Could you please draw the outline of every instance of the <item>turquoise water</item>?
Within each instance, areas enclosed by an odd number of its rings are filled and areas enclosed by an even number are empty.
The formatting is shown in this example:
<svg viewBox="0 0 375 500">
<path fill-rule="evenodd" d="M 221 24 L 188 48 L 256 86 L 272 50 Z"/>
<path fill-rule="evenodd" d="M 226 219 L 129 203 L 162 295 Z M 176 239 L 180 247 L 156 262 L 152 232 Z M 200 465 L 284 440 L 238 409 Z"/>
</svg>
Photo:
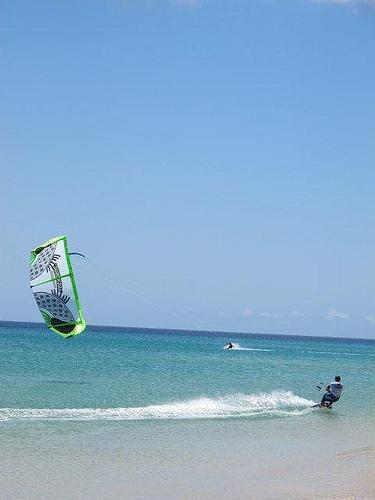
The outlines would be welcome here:
<svg viewBox="0 0 375 500">
<path fill-rule="evenodd" d="M 68 498 L 72 499 L 101 498 L 278 498 L 374 498 L 373 470 L 375 453 L 375 383 L 374 379 L 375 341 L 361 340 L 231 334 L 94 327 L 70 341 L 49 333 L 43 325 L 3 324 L 0 328 L 0 425 L 1 433 L 0 464 L 2 472 L 1 498 Z M 327 383 L 337 374 L 341 374 L 345 389 L 342 398 L 332 411 L 310 408 L 323 395 L 315 387 L 319 382 Z M 222 349 L 230 339 L 238 347 L 231 351 Z M 311 496 L 318 486 L 321 496 Z"/>
<path fill-rule="evenodd" d="M 344 394 L 336 411 L 366 419 L 374 408 L 374 383 L 375 341 L 282 336 L 249 335 L 133 329 L 127 328 L 89 328 L 86 334 L 67 341 L 50 333 L 42 326 L 24 325 L 0 327 L 0 361 L 2 369 L 0 399 L 0 419 L 16 419 L 22 416 L 18 408 L 29 409 L 22 418 L 74 418 L 78 419 L 99 418 L 135 419 L 241 417 L 263 417 L 301 413 L 310 413 L 309 406 L 322 395 L 315 387 L 319 382 L 328 383 L 336 373 L 341 375 L 345 386 Z M 229 351 L 222 348 L 228 340 L 237 343 L 237 349 Z M 37 412 L 38 409 L 65 409 L 65 412 Z M 87 412 L 69 412 L 68 409 L 87 409 Z M 97 410 L 108 409 L 107 413 Z"/>
<path fill-rule="evenodd" d="M 9 412 L 0 411 L 0 418 L 15 418 L 20 414 L 10 409 L 126 408 L 143 408 L 160 405 L 160 412 L 150 413 L 139 411 L 139 418 L 200 417 L 215 416 L 228 417 L 252 414 L 252 403 L 257 416 L 262 415 L 262 397 L 264 401 L 264 417 L 272 415 L 269 398 L 274 394 L 279 396 L 280 404 L 274 406 L 275 414 L 286 406 L 296 410 L 309 406 L 307 402 L 319 399 L 320 394 L 315 387 L 318 382 L 328 383 L 336 373 L 341 374 L 346 390 L 336 410 L 366 417 L 373 407 L 365 402 L 374 397 L 374 380 L 372 376 L 375 362 L 375 341 L 281 336 L 270 336 L 110 328 L 89 328 L 87 333 L 67 341 L 49 333 L 43 326 L 27 325 L 21 327 L 8 326 L 0 328 L 1 398 L 1 408 L 10 408 Z M 175 415 L 172 410 L 163 412 L 161 405 L 170 405 L 176 403 L 182 405 Z M 191 401 L 207 399 L 207 409 L 203 405 L 194 412 Z M 228 340 L 238 343 L 238 348 L 231 351 L 222 348 Z M 137 412 L 124 412 L 122 418 L 137 418 Z M 224 409 L 226 399 L 232 411 Z M 218 402 L 216 414 L 214 404 Z"/>
</svg>

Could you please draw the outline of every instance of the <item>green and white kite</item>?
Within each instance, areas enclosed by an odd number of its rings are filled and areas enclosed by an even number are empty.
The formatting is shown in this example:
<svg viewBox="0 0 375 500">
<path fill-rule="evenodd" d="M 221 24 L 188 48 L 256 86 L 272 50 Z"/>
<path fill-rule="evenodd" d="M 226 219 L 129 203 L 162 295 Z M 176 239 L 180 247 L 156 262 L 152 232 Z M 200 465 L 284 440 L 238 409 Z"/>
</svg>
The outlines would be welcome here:
<svg viewBox="0 0 375 500">
<path fill-rule="evenodd" d="M 49 329 L 66 338 L 77 335 L 85 330 L 86 324 L 80 303 L 68 248 L 66 236 L 59 236 L 48 241 L 32 250 L 30 257 L 30 284 L 34 297 L 42 315 Z"/>
</svg>

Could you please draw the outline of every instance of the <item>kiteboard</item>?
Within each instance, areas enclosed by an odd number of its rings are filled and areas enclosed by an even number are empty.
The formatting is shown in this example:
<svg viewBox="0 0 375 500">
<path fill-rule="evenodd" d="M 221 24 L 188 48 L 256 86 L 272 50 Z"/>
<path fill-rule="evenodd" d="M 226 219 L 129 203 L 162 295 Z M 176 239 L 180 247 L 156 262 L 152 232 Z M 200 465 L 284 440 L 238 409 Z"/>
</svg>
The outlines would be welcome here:
<svg viewBox="0 0 375 500">
<path fill-rule="evenodd" d="M 311 408 L 326 409 L 332 410 L 332 406 L 329 406 L 324 404 L 318 403 L 319 404 L 312 405 Z"/>
</svg>

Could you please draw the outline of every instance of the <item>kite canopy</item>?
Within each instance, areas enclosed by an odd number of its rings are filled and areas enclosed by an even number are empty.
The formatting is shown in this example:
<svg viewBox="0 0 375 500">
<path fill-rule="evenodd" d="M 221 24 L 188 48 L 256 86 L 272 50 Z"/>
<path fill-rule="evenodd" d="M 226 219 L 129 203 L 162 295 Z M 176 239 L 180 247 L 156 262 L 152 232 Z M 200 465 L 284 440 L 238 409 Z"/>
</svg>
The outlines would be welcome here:
<svg viewBox="0 0 375 500">
<path fill-rule="evenodd" d="M 32 250 L 30 257 L 30 284 L 34 297 L 48 328 L 66 338 L 74 336 L 84 331 L 86 327 L 82 309 L 80 303 L 68 249 L 66 236 L 59 236 L 48 241 Z"/>
</svg>

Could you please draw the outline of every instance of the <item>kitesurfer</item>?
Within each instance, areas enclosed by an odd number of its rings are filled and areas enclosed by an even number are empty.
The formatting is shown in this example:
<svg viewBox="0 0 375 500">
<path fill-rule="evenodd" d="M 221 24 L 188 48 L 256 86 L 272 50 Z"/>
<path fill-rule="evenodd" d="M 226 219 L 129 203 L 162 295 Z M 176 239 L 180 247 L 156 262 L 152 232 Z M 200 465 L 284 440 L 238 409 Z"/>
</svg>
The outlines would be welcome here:
<svg viewBox="0 0 375 500">
<path fill-rule="evenodd" d="M 320 404 L 321 407 L 331 408 L 333 403 L 338 401 L 342 393 L 343 387 L 340 376 L 335 376 L 335 381 L 330 383 L 326 388 L 326 390 L 325 394 L 324 394 Z"/>
<path fill-rule="evenodd" d="M 227 345 L 227 349 L 232 349 L 234 347 L 232 343 L 233 342 L 229 342 Z"/>
</svg>

